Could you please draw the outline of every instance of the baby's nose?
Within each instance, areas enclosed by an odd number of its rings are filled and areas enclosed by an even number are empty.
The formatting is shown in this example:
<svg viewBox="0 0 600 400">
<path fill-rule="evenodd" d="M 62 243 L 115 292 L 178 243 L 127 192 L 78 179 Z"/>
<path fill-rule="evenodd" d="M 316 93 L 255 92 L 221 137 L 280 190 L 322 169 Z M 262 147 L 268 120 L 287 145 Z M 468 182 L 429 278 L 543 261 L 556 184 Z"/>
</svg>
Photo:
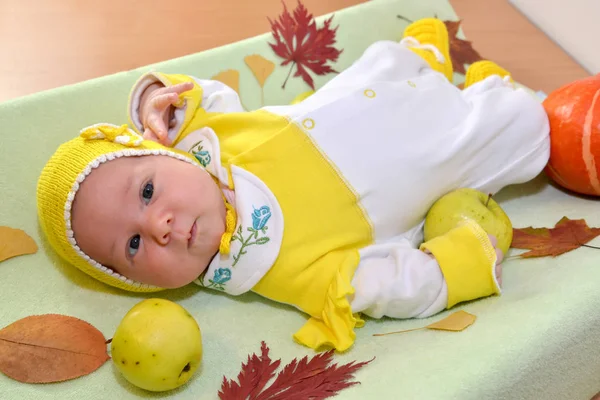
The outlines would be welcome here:
<svg viewBox="0 0 600 400">
<path fill-rule="evenodd" d="M 171 215 L 156 215 L 151 217 L 150 224 L 150 232 L 154 240 L 158 243 L 162 245 L 168 244 L 171 238 L 173 218 Z"/>
</svg>

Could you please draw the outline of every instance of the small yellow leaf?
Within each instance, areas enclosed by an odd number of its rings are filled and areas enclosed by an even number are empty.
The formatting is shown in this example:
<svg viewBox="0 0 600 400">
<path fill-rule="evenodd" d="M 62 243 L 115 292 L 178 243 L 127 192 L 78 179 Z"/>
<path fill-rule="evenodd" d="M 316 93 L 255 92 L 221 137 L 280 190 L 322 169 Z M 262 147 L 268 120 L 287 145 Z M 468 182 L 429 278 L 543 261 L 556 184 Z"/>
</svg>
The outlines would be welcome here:
<svg viewBox="0 0 600 400">
<path fill-rule="evenodd" d="M 211 78 L 211 79 L 219 81 L 225 84 L 230 87 L 234 90 L 239 94 L 239 71 L 232 69 L 226 70 L 219 73 Z"/>
<path fill-rule="evenodd" d="M 461 310 L 456 312 L 452 314 L 446 318 L 437 322 L 427 326 L 428 329 L 442 330 L 453 331 L 462 331 L 475 322 L 476 316 Z"/>
<path fill-rule="evenodd" d="M 3 226 L 0 226 L 0 262 L 13 257 L 37 252 L 38 248 L 34 240 L 22 230 Z"/>
<path fill-rule="evenodd" d="M 245 57 L 244 60 L 253 73 L 259 83 L 260 86 L 263 87 L 266 80 L 272 73 L 274 71 L 275 65 L 272 61 L 268 60 L 261 56 L 257 54 L 253 54 Z"/>
<path fill-rule="evenodd" d="M 424 327 L 386 333 L 378 334 L 373 334 L 373 336 L 381 336 L 405 333 L 426 329 L 438 330 L 455 331 L 462 331 L 475 322 L 476 316 L 461 310 L 456 312 L 445 318 L 437 322 Z"/>
</svg>

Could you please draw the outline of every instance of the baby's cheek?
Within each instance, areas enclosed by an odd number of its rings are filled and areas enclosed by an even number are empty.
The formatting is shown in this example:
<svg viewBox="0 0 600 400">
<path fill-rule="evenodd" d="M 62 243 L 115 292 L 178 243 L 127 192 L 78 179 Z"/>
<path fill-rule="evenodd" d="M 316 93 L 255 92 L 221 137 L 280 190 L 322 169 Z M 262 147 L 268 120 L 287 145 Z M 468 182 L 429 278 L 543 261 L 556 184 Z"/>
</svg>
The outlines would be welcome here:
<svg viewBox="0 0 600 400">
<path fill-rule="evenodd" d="M 150 270 L 158 276 L 164 277 L 169 275 L 169 271 L 179 262 L 181 262 L 181 258 L 172 252 L 164 251 L 167 249 L 162 249 L 156 256 L 152 257 Z"/>
<path fill-rule="evenodd" d="M 196 279 L 199 274 L 196 270 L 198 266 L 198 262 L 188 254 L 184 252 L 175 251 L 174 249 L 164 248 L 160 248 L 150 257 L 144 274 L 154 285 L 166 288 L 176 288 L 184 286 Z"/>
</svg>

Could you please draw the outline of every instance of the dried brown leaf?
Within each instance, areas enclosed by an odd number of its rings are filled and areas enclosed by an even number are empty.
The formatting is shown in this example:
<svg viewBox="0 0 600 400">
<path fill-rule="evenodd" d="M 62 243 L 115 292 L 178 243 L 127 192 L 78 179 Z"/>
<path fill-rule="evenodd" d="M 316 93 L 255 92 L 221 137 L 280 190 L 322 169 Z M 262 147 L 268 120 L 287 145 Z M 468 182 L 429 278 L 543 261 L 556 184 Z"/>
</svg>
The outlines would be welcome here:
<svg viewBox="0 0 600 400">
<path fill-rule="evenodd" d="M 458 38 L 457 35 L 462 21 L 448 21 L 443 21 L 447 28 L 450 45 L 450 54 L 452 61 L 454 71 L 464 75 L 466 73 L 465 64 L 470 64 L 483 59 L 479 53 L 472 47 L 472 42 Z"/>
<path fill-rule="evenodd" d="M 536 228 L 530 227 L 513 229 L 513 239 L 511 245 L 512 248 L 531 250 L 520 255 L 522 258 L 550 256 L 554 257 L 578 248 L 600 235 L 600 228 L 594 227 L 590 228 L 584 219 L 571 220 L 565 216 L 556 224 L 554 228 Z"/>
<path fill-rule="evenodd" d="M 18 381 L 28 383 L 44 383 L 64 381 L 86 375 L 96 370 L 108 360 L 106 341 L 102 333 L 90 324 L 77 318 L 55 314 L 47 314 L 26 317 L 15 322 L 0 330 L 0 371 Z"/>
<path fill-rule="evenodd" d="M 22 255 L 37 253 L 38 247 L 34 240 L 26 233 L 22 230 L 4 226 L 0 226 L 0 262 L 10 258 Z"/>
</svg>

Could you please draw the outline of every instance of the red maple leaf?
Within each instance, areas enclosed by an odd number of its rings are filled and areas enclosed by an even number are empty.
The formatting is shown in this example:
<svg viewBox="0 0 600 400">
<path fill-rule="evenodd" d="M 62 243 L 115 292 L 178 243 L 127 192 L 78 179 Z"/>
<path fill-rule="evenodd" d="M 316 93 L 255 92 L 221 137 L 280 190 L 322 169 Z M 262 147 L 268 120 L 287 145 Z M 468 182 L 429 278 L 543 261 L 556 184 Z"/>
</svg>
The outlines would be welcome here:
<svg viewBox="0 0 600 400">
<path fill-rule="evenodd" d="M 510 247 L 521 249 L 526 249 L 531 250 L 520 255 L 525 258 L 530 257 L 556 256 L 578 248 L 582 246 L 589 247 L 594 247 L 584 244 L 600 235 L 600 228 L 590 228 L 584 219 L 572 220 L 564 216 L 553 228 L 536 228 L 530 227 L 518 229 L 513 229 L 513 239 Z"/>
<path fill-rule="evenodd" d="M 450 45 L 450 54 L 452 61 L 453 70 L 464 75 L 466 73 L 465 64 L 470 64 L 483 59 L 477 51 L 472 46 L 472 42 L 458 38 L 457 35 L 460 28 L 461 21 L 451 21 L 443 21 L 447 28 Z"/>
<path fill-rule="evenodd" d="M 242 363 L 242 369 L 238 376 L 239 384 L 224 377 L 222 387 L 218 394 L 221 400 L 303 400 L 307 399 L 318 400 L 335 396 L 340 390 L 359 383 L 350 380 L 356 371 L 371 361 L 357 363 L 353 362 L 339 366 L 335 364 L 330 365 L 333 355 L 333 350 L 315 355 L 309 361 L 307 355 L 299 361 L 295 358 L 281 370 L 271 385 L 265 389 L 266 384 L 275 376 L 275 371 L 280 364 L 280 360 L 272 362 L 268 355 L 269 349 L 263 341 L 261 347 L 261 357 L 254 355 L 248 356 L 248 363 Z"/>
<path fill-rule="evenodd" d="M 296 66 L 294 77 L 300 76 L 315 91 L 313 79 L 308 72 L 307 68 L 317 75 L 324 75 L 330 73 L 338 73 L 331 66 L 327 65 L 328 61 L 336 62 L 342 51 L 334 47 L 337 28 L 330 28 L 333 16 L 326 20 L 321 28 L 317 28 L 316 23 L 303 4 L 299 1 L 291 16 L 284 2 L 284 10 L 277 20 L 273 21 L 268 17 L 275 43 L 269 43 L 275 54 L 284 59 L 280 66 L 285 66 L 292 63 L 287 77 L 282 86 L 284 89 L 294 66 Z"/>
</svg>

